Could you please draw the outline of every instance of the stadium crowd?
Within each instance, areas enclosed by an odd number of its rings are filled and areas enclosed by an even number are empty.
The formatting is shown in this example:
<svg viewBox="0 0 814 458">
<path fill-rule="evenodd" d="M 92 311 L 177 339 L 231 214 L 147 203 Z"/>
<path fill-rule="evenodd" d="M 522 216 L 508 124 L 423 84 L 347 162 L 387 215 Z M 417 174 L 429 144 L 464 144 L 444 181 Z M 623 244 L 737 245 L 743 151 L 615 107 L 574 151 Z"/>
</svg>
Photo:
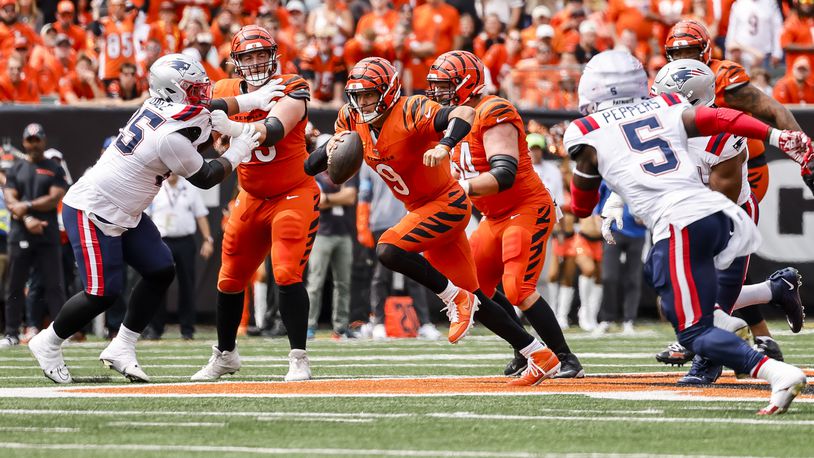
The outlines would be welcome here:
<svg viewBox="0 0 814 458">
<path fill-rule="evenodd" d="M 401 73 L 405 94 L 420 93 L 427 88 L 425 76 L 435 56 L 453 49 L 470 50 L 483 60 L 488 72 L 488 91 L 504 95 L 522 109 L 574 109 L 581 66 L 603 49 L 628 49 L 644 62 L 652 78 L 665 63 L 663 45 L 669 28 L 681 19 L 692 18 L 706 25 L 715 40 L 714 56 L 743 64 L 757 85 L 785 104 L 814 102 L 814 83 L 810 60 L 814 50 L 811 28 L 814 17 L 814 1 L 799 0 L 791 4 L 767 0 L 572 0 L 564 1 L 538 0 L 395 0 L 324 0 L 131 0 L 71 1 L 0 0 L 0 103 L 58 103 L 76 105 L 138 105 L 147 97 L 146 69 L 162 55 L 180 51 L 201 61 L 212 81 L 235 75 L 230 53 L 230 39 L 241 26 L 254 23 L 268 29 L 278 42 L 282 71 L 305 75 L 311 84 L 312 107 L 338 108 L 343 102 L 343 84 L 349 68 L 362 57 L 381 56 L 395 63 Z"/>
</svg>

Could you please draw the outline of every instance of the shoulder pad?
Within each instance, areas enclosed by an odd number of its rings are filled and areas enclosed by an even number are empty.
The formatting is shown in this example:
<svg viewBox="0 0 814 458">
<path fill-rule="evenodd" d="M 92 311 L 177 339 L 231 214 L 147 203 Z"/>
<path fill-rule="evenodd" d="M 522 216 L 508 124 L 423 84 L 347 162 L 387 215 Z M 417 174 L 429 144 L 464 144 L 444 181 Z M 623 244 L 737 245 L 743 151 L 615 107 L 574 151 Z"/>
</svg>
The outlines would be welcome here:
<svg viewBox="0 0 814 458">
<path fill-rule="evenodd" d="M 284 91 L 285 95 L 295 99 L 309 101 L 310 99 L 310 88 L 308 83 L 305 79 L 298 75 L 280 75 L 284 81 L 280 83 L 286 86 Z"/>
</svg>

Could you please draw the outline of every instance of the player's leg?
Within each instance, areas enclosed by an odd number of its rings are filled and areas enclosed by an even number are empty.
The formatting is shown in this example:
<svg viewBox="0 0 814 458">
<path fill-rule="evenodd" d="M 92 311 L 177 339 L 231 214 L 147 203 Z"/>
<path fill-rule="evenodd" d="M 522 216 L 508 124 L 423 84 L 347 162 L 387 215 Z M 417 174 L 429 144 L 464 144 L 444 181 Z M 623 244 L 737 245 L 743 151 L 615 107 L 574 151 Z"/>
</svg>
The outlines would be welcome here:
<svg viewBox="0 0 814 458">
<path fill-rule="evenodd" d="M 63 359 L 61 348 L 63 341 L 83 328 L 97 316 L 112 306 L 122 291 L 124 266 L 121 237 L 107 236 L 98 229 L 85 212 L 79 211 L 67 205 L 63 205 L 63 222 L 75 256 L 79 273 L 84 289 L 67 300 L 48 328 L 37 335 L 29 343 L 29 348 L 47 377 L 57 383 L 70 383 L 72 380 Z"/>
<path fill-rule="evenodd" d="M 575 251 L 575 255 L 574 259 L 580 273 L 578 279 L 580 303 L 580 308 L 578 311 L 578 324 L 584 331 L 592 330 L 596 327 L 595 316 L 592 316 L 592 301 L 595 296 L 595 290 L 597 286 L 594 281 L 598 268 L 592 253 L 591 241 L 581 234 L 577 234 L 574 239 Z"/>
<path fill-rule="evenodd" d="M 575 260 L 576 253 L 575 246 L 575 234 L 565 237 L 561 247 L 562 253 L 562 261 L 560 265 L 559 290 L 556 309 L 557 319 L 559 324 L 562 329 L 567 329 L 569 324 L 568 319 L 571 309 L 575 292 L 574 284 L 574 280 L 577 270 L 577 266 Z"/>
<path fill-rule="evenodd" d="M 298 189 L 288 194 L 300 196 L 293 199 L 282 199 L 276 202 L 271 227 L 272 244 L 271 249 L 271 256 L 274 278 L 279 286 L 281 318 L 286 327 L 291 350 L 289 354 L 289 369 L 285 381 L 296 381 L 311 379 L 310 363 L 306 353 L 306 346 L 309 306 L 309 298 L 303 282 L 303 272 L 312 250 L 319 222 L 318 200 L 319 190 L 314 186 Z"/>
</svg>

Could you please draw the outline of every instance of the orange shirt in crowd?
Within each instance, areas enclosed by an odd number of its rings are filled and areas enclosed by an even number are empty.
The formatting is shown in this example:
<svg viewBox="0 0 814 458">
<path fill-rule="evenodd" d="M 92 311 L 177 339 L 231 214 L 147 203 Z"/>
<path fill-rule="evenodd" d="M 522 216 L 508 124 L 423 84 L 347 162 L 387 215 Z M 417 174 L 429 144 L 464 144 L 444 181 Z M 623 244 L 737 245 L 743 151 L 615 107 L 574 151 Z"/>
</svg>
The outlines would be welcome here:
<svg viewBox="0 0 814 458">
<path fill-rule="evenodd" d="M 205 72 L 212 82 L 216 82 L 227 77 L 226 73 L 222 69 L 211 64 L 208 60 L 205 59 L 200 62 L 204 68 Z"/>
<path fill-rule="evenodd" d="M 812 36 L 812 28 L 814 28 L 814 18 L 799 17 L 796 13 L 792 13 L 786 20 L 781 34 L 780 41 L 781 47 L 785 47 L 791 44 L 800 45 L 814 45 L 814 40 Z M 800 56 L 812 56 L 808 53 L 792 52 L 786 52 L 786 75 L 790 77 L 793 66 L 793 62 Z"/>
<path fill-rule="evenodd" d="M 371 29 L 377 34 L 375 35 L 383 40 L 387 40 L 393 32 L 399 20 L 399 14 L 394 10 L 388 10 L 384 15 L 380 16 L 372 12 L 365 14 L 359 20 L 356 29 L 356 35 L 363 34 L 366 30 Z"/>
<path fill-rule="evenodd" d="M 150 25 L 150 30 L 148 36 L 148 40 L 153 39 L 161 43 L 162 49 L 162 54 L 173 53 L 181 52 L 182 40 L 182 34 L 177 24 L 171 23 L 169 24 L 161 20 L 158 20 Z"/>
<path fill-rule="evenodd" d="M 427 88 L 426 76 L 432 63 L 436 56 L 452 50 L 455 43 L 455 39 L 460 33 L 460 16 L 457 10 L 449 4 L 441 3 L 436 6 L 429 4 L 424 4 L 414 9 L 412 28 L 416 42 L 430 42 L 435 44 L 435 55 L 420 59 L 410 59 L 408 66 L 413 76 L 412 83 L 414 89 L 423 90 Z"/>
<path fill-rule="evenodd" d="M 72 41 L 72 48 L 76 51 L 80 51 L 87 47 L 87 40 L 86 31 L 80 26 L 71 23 L 69 27 L 63 27 L 61 23 L 58 21 L 52 24 L 57 33 L 66 34 Z"/>
<path fill-rule="evenodd" d="M 117 21 L 113 18 L 109 17 L 105 17 L 100 20 L 103 30 L 103 48 L 100 53 L 99 66 L 99 77 L 103 80 L 116 79 L 119 75 L 121 66 L 125 63 L 131 63 L 135 64 L 135 43 L 133 35 L 135 15 L 129 15 L 122 21 Z"/>
<path fill-rule="evenodd" d="M 775 85 L 773 91 L 773 97 L 782 104 L 807 104 L 814 103 L 814 84 L 806 81 L 800 86 L 793 77 L 787 75 L 780 79 Z"/>
<path fill-rule="evenodd" d="M 35 79 L 30 77 L 26 74 L 26 70 L 23 70 L 23 74 L 20 80 L 17 84 L 13 84 L 5 71 L 0 77 L 0 103 L 4 102 L 25 103 L 38 103 L 40 100 L 40 94 Z"/>
<path fill-rule="evenodd" d="M 310 46 L 302 53 L 300 65 L 302 73 L 310 77 L 309 73 L 313 73 L 313 79 L 310 84 L 312 97 L 321 101 L 330 102 L 334 97 L 334 85 L 336 81 L 336 76 L 345 70 L 345 65 L 342 55 L 341 50 L 328 55 L 320 53 L 314 46 Z"/>
<path fill-rule="evenodd" d="M 377 41 L 370 45 L 365 44 L 366 39 L 357 35 L 345 42 L 343 56 L 344 61 L 346 68 L 352 68 L 356 63 L 365 58 L 374 56 L 378 57 L 382 57 L 392 62 L 396 59 L 395 51 L 390 43 L 381 42 Z"/>
<path fill-rule="evenodd" d="M 710 32 L 722 37 L 726 36 L 728 28 L 731 8 L 735 0 L 706 0 L 705 17 L 700 19 L 705 24 L 716 24 L 716 18 L 714 12 L 716 8 L 715 5 L 717 3 L 720 10 L 720 15 L 717 19 L 717 30 L 710 30 Z M 684 0 L 684 6 L 683 11 L 685 15 L 693 13 L 693 0 Z"/>
<path fill-rule="evenodd" d="M 58 84 L 61 78 L 74 69 L 76 58 L 75 52 L 71 51 L 71 55 L 68 59 L 67 66 L 60 62 L 54 54 L 52 50 L 42 46 L 35 46 L 31 54 L 30 60 L 30 67 L 36 76 L 39 90 L 41 94 L 56 94 L 58 91 Z"/>
<path fill-rule="evenodd" d="M 27 39 L 29 46 L 32 46 L 36 44 L 41 44 L 40 38 L 34 30 L 29 25 L 19 22 L 14 23 L 10 26 L 0 22 L 0 56 L 5 57 L 9 56 L 14 49 L 16 37 L 21 35 Z"/>
<path fill-rule="evenodd" d="M 68 103 L 67 94 L 72 93 L 78 98 L 84 100 L 92 100 L 96 97 L 92 87 L 87 83 L 81 80 L 75 71 L 71 71 L 59 81 L 59 90 L 60 100 L 63 104 Z M 104 93 L 104 90 L 98 80 L 96 83 L 100 92 Z"/>
<path fill-rule="evenodd" d="M 643 11 L 632 3 L 643 0 L 609 0 L 607 12 L 608 21 L 615 24 L 617 35 L 623 30 L 628 29 L 632 30 L 636 35 L 639 43 L 647 42 L 653 35 L 653 22 L 646 19 Z"/>
</svg>

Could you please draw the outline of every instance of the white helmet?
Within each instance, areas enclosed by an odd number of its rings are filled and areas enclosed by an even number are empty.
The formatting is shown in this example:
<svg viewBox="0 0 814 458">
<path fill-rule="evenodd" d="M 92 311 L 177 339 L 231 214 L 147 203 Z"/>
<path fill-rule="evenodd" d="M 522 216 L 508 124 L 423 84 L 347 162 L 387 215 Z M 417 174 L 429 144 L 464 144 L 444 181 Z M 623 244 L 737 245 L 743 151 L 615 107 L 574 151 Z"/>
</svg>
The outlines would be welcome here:
<svg viewBox="0 0 814 458">
<path fill-rule="evenodd" d="M 647 75 L 640 61 L 626 51 L 612 50 L 602 52 L 593 57 L 585 67 L 578 86 L 579 104 L 579 109 L 584 115 L 616 106 L 636 103 L 648 96 L 648 80 Z"/>
<path fill-rule="evenodd" d="M 155 61 L 149 71 L 149 90 L 151 96 L 170 102 L 194 105 L 208 104 L 212 95 L 212 85 L 210 80 L 201 64 L 190 56 L 175 53 L 164 56 Z"/>
<path fill-rule="evenodd" d="M 711 106 L 715 100 L 715 76 L 711 69 L 703 63 L 694 59 L 681 59 L 670 62 L 658 72 L 651 89 L 651 94 L 658 95 L 665 93 L 679 93 L 685 96 L 692 105 Z"/>
</svg>

